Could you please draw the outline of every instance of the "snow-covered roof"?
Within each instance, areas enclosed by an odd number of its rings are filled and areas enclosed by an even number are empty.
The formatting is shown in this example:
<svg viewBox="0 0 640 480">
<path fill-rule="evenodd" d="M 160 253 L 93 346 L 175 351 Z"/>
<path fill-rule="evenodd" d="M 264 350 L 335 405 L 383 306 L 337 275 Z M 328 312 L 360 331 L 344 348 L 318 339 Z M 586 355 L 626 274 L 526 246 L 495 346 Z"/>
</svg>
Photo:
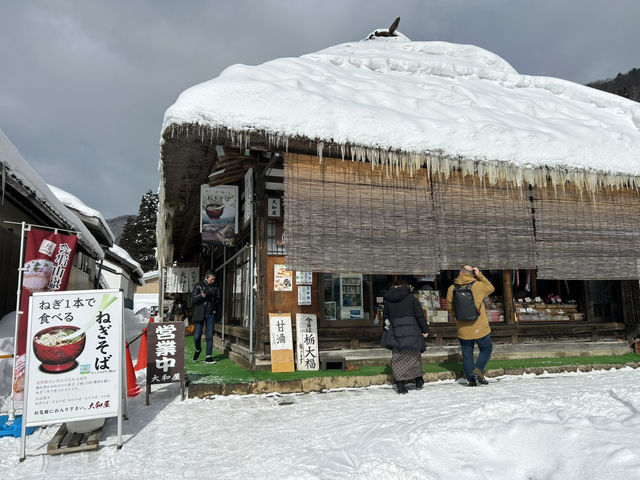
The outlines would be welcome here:
<svg viewBox="0 0 640 480">
<path fill-rule="evenodd" d="M 127 251 L 115 243 L 114 245 L 109 248 L 108 251 L 131 269 L 140 279 L 141 285 L 144 285 L 144 281 L 143 279 L 144 273 L 141 268 L 140 264 L 133 259 Z"/>
<path fill-rule="evenodd" d="M 280 58 L 257 66 L 235 65 L 228 68 L 218 77 L 185 90 L 164 115 L 163 135 L 179 135 L 185 128 L 193 135 L 206 135 L 193 129 L 227 130 L 238 135 L 239 141 L 250 143 L 250 135 L 265 135 L 273 142 L 305 137 L 317 142 L 320 156 L 324 143 L 341 147 L 334 151 L 356 159 L 415 167 L 426 165 L 439 171 L 450 171 L 450 160 L 473 163 L 462 168 L 498 178 L 532 180 L 547 168 L 567 179 L 584 182 L 595 181 L 589 175 L 598 174 L 597 183 L 621 184 L 640 174 L 640 103 L 560 79 L 519 74 L 507 61 L 479 47 L 441 42 L 413 42 L 402 35 L 342 44 L 296 58 Z"/>
<path fill-rule="evenodd" d="M 0 163 L 4 164 L 7 176 L 13 179 L 25 189 L 32 198 L 40 204 L 42 208 L 60 228 L 66 228 L 78 232 L 78 241 L 94 259 L 104 259 L 104 253 L 99 244 L 76 215 L 66 208 L 60 200 L 56 197 L 36 171 L 24 160 L 16 148 L 0 129 Z"/>
<path fill-rule="evenodd" d="M 152 271 L 145 272 L 143 276 L 143 279 L 146 281 L 151 281 L 156 279 L 159 278 L 159 270 L 150 270 Z"/>
<path fill-rule="evenodd" d="M 93 219 L 96 227 L 100 229 L 110 244 L 115 244 L 115 236 L 103 216 L 99 211 L 87 206 L 87 205 L 74 195 L 60 188 L 50 184 L 47 185 L 57 198 L 68 208 L 78 214 L 83 221 L 83 216 L 87 219 Z"/>
</svg>

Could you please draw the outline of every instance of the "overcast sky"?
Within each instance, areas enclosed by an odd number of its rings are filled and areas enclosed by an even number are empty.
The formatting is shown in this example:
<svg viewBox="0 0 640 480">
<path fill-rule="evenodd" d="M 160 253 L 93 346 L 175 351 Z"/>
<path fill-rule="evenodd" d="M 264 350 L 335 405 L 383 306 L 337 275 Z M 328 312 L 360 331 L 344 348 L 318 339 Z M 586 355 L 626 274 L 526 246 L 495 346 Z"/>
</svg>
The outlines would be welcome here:
<svg viewBox="0 0 640 480">
<path fill-rule="evenodd" d="M 235 63 L 256 64 L 278 57 L 297 56 L 343 42 L 359 40 L 374 29 L 388 26 L 397 15 L 401 17 L 399 30 L 413 40 L 437 40 L 478 45 L 501 56 L 523 74 L 551 76 L 583 83 L 611 77 L 640 65 L 640 27 L 640 0 L 314 0 L 188 0 L 75 0 L 23 1 L 0 0 L 0 127 L 45 181 L 67 190 L 108 217 L 137 212 L 141 196 L 147 189 L 157 190 L 160 129 L 164 112 L 184 89 L 217 76 L 225 68 Z"/>
</svg>

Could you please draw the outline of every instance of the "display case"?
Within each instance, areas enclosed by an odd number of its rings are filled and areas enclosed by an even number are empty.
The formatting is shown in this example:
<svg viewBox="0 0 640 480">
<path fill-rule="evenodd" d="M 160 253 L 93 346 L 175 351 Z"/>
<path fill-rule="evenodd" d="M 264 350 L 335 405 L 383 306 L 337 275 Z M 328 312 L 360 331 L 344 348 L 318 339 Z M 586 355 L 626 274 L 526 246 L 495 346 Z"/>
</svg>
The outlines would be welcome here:
<svg viewBox="0 0 640 480">
<path fill-rule="evenodd" d="M 359 319 L 364 319 L 363 304 L 363 278 L 361 274 L 341 274 L 336 277 L 339 289 L 339 316 L 340 320 Z"/>
</svg>

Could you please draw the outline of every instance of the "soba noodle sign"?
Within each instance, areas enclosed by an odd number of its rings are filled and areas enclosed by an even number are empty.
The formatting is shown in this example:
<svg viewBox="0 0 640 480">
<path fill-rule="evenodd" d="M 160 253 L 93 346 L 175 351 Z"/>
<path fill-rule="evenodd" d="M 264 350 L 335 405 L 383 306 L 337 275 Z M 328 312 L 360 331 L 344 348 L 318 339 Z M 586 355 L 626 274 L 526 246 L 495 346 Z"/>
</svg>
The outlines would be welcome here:
<svg viewBox="0 0 640 480">
<path fill-rule="evenodd" d="M 123 315 L 122 293 L 118 290 L 91 290 L 87 291 L 46 292 L 32 294 L 30 301 L 27 347 L 25 404 L 24 411 L 27 426 L 44 425 L 66 421 L 119 416 L 122 383 Z"/>
</svg>

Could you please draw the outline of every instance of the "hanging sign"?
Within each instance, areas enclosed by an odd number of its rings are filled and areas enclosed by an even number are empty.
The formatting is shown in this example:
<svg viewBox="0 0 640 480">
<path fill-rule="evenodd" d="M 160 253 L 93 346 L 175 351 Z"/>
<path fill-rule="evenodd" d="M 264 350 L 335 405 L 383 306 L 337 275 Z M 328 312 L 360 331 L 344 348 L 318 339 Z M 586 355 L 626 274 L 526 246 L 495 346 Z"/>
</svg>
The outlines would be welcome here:
<svg viewBox="0 0 640 480">
<path fill-rule="evenodd" d="M 25 365 L 25 356 L 27 341 L 28 322 L 30 305 L 29 300 L 30 294 L 36 292 L 57 291 L 66 290 L 69 277 L 77 244 L 77 236 L 61 234 L 50 231 L 32 229 L 28 231 L 25 252 L 23 278 L 20 301 L 21 314 L 19 320 L 17 343 L 17 354 L 13 385 L 13 393 L 16 400 L 21 401 L 23 397 Z"/>
<path fill-rule="evenodd" d="M 310 305 L 312 304 L 311 297 L 311 286 L 298 286 L 298 305 Z"/>
<path fill-rule="evenodd" d="M 244 180 L 245 182 L 245 186 L 244 219 L 244 223 L 250 222 L 252 214 L 253 190 L 253 169 L 251 168 L 246 172 Z"/>
<path fill-rule="evenodd" d="M 317 316 L 314 314 L 302 314 L 298 313 L 296 316 L 296 331 L 297 335 L 296 352 L 297 370 L 319 370 L 317 322 Z"/>
<path fill-rule="evenodd" d="M 238 231 L 238 187 L 225 185 L 212 187 L 206 184 L 201 186 L 201 216 L 200 229 L 202 237 L 202 242 L 209 245 L 231 245 Z"/>
<path fill-rule="evenodd" d="M 167 267 L 166 272 L 166 282 L 165 293 L 190 293 L 198 282 L 199 280 L 199 267 Z"/>
<path fill-rule="evenodd" d="M 184 379 L 184 322 L 162 322 L 160 323 L 149 323 L 147 327 L 147 337 L 148 341 L 147 354 L 147 385 L 153 385 L 167 383 L 182 382 Z"/>
<path fill-rule="evenodd" d="M 310 272 L 296 271 L 296 284 L 299 285 L 312 285 L 312 272 Z"/>
<path fill-rule="evenodd" d="M 119 290 L 88 290 L 80 291 L 34 293 L 30 299 L 28 338 L 26 357 L 26 382 L 24 415 L 26 426 L 45 425 L 69 421 L 114 417 L 119 415 L 123 376 L 122 364 L 124 343 L 123 336 L 123 293 Z"/>
<path fill-rule="evenodd" d="M 287 269 L 284 264 L 274 264 L 274 291 L 292 291 L 293 284 L 292 277 L 292 271 Z"/>
<path fill-rule="evenodd" d="M 281 215 L 281 202 L 280 198 L 275 198 L 272 197 L 268 198 L 268 217 L 280 217 Z"/>
<path fill-rule="evenodd" d="M 276 314 L 270 313 L 269 318 L 271 346 L 271 354 L 272 372 L 290 372 L 294 371 L 293 344 L 291 322 L 291 314 Z"/>
</svg>

